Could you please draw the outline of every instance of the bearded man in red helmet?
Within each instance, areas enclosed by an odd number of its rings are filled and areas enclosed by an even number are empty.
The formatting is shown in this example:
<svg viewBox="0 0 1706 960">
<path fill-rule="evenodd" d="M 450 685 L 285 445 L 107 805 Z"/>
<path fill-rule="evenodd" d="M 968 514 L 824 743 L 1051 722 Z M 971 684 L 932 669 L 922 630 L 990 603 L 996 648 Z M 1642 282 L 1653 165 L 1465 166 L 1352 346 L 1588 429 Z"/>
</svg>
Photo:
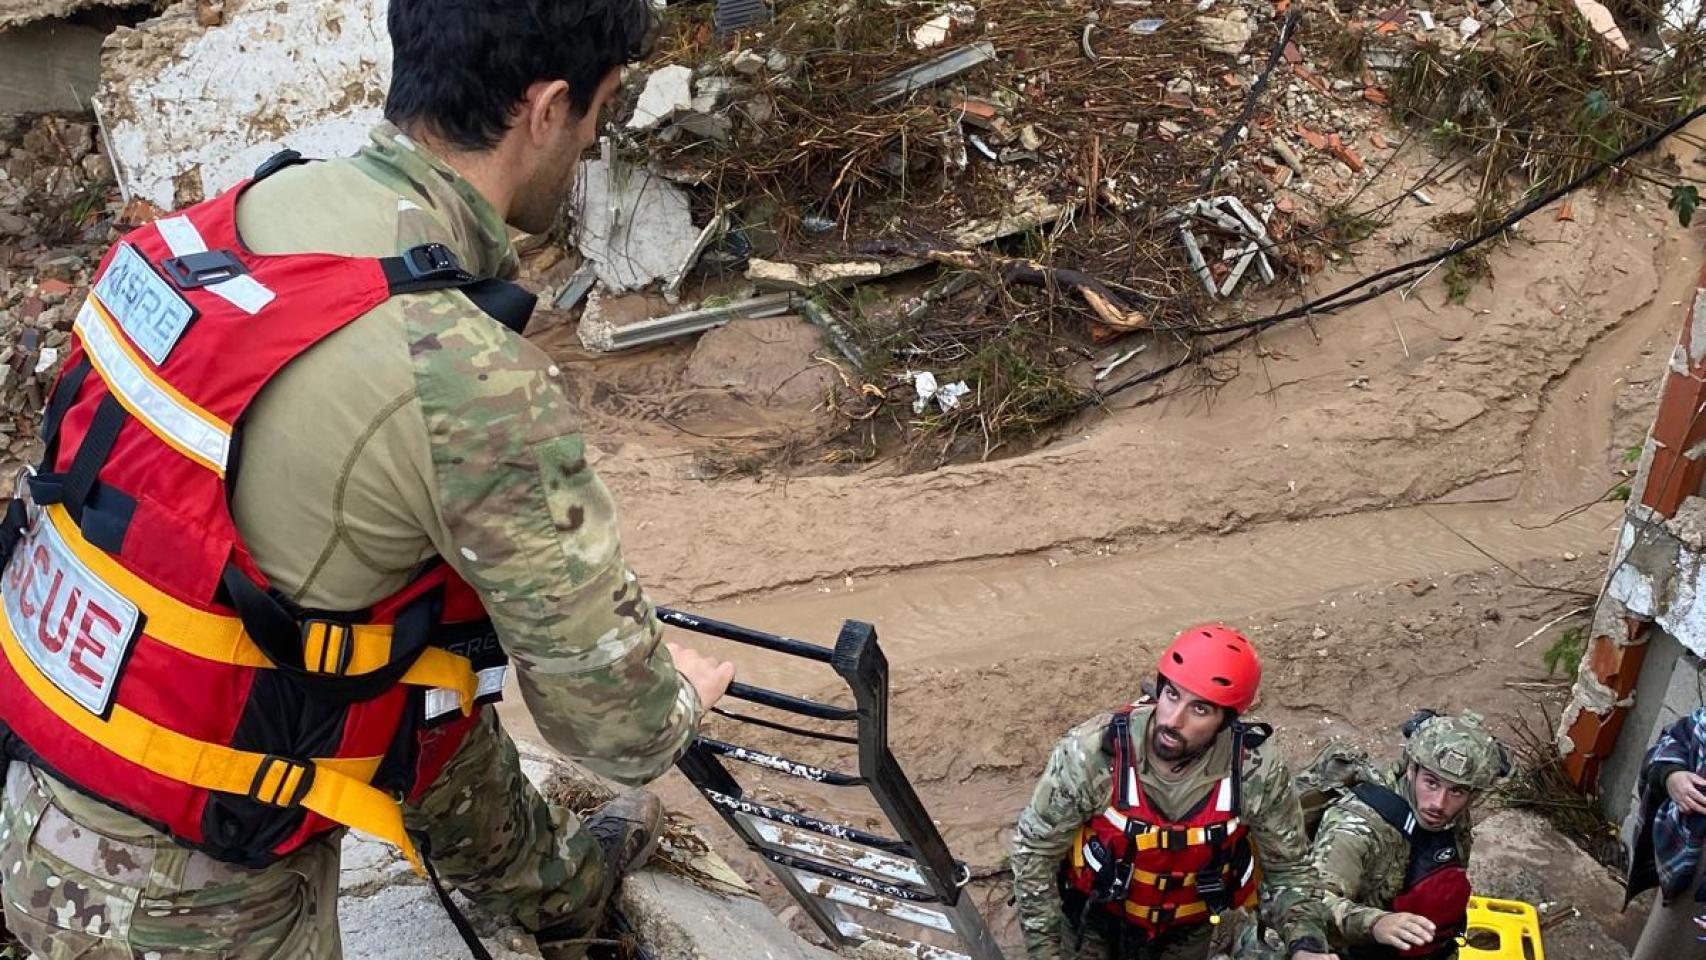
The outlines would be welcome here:
<svg viewBox="0 0 1706 960">
<path fill-rule="evenodd" d="M 1255 907 L 1262 889 L 1320 890 L 1310 859 L 1304 820 L 1283 759 L 1264 746 L 1272 728 L 1241 719 L 1255 699 L 1261 676 L 1260 662 L 1248 639 L 1227 626 L 1211 624 L 1189 628 L 1175 638 L 1160 660 L 1155 695 L 1096 717 L 1070 731 L 1057 745 L 1018 825 L 1011 858 L 1018 914 L 1030 960 L 1207 960 L 1214 927 L 1226 911 Z M 1297 898 L 1275 919 L 1291 960 L 1330 960 L 1317 899 Z"/>
</svg>

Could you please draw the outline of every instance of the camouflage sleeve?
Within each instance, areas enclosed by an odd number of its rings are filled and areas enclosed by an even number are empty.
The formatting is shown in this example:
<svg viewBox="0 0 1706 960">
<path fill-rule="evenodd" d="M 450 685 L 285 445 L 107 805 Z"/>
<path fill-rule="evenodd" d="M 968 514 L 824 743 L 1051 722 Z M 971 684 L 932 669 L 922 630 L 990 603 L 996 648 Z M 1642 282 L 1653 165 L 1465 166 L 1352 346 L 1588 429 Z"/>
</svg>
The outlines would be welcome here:
<svg viewBox="0 0 1706 960">
<path fill-rule="evenodd" d="M 1358 902 L 1367 894 L 1365 879 L 1381 859 L 1380 844 L 1369 822 L 1337 803 L 1324 813 L 1314 846 L 1314 862 L 1324 888 L 1323 901 L 1333 925 L 1343 942 L 1353 945 L 1373 943 L 1373 924 L 1387 914 L 1385 910 Z"/>
<path fill-rule="evenodd" d="M 702 712 L 696 693 L 676 670 L 649 602 L 621 553 L 614 504 L 608 490 L 589 468 L 577 419 L 560 380 L 562 373 L 541 350 L 478 313 L 460 293 L 411 298 L 404 312 L 419 402 L 429 439 L 437 518 L 423 518 L 438 550 L 478 592 L 516 669 L 522 694 L 541 734 L 553 747 L 611 778 L 629 784 L 645 783 L 667 771 L 692 739 Z"/>
<path fill-rule="evenodd" d="M 1319 882 L 1310 858 L 1303 816 L 1287 765 L 1276 755 L 1258 749 L 1247 758 L 1243 781 L 1243 816 L 1256 849 L 1262 871 L 1262 882 L 1268 897 L 1271 917 L 1286 944 L 1306 937 L 1326 941 L 1324 919 L 1320 909 Z"/>
<path fill-rule="evenodd" d="M 1111 779 L 1107 758 L 1100 750 L 1110 716 L 1105 714 L 1073 729 L 1055 747 L 1028 805 L 1020 814 L 1011 854 L 1016 909 L 1030 960 L 1061 960 L 1065 955 L 1062 927 L 1064 916 L 1056 878 L 1062 859 L 1068 855 L 1079 828 L 1108 802 Z"/>
</svg>

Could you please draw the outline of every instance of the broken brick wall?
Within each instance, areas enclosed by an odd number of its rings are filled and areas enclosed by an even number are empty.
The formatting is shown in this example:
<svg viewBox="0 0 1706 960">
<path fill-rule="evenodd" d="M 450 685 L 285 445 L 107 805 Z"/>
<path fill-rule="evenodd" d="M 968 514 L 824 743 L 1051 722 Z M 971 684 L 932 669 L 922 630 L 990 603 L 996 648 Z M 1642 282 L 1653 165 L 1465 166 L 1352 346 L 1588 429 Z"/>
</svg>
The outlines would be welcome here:
<svg viewBox="0 0 1706 960">
<path fill-rule="evenodd" d="M 1706 280 L 1683 316 L 1682 332 L 1663 381 L 1658 414 L 1647 439 L 1605 585 L 1591 622 L 1588 646 L 1571 699 L 1562 716 L 1558 739 L 1567 772 L 1579 786 L 1602 797 L 1607 813 L 1617 818 L 1627 811 L 1641 756 L 1662 725 L 1702 704 L 1701 658 L 1706 656 L 1706 498 L 1701 487 L 1706 478 Z"/>
</svg>

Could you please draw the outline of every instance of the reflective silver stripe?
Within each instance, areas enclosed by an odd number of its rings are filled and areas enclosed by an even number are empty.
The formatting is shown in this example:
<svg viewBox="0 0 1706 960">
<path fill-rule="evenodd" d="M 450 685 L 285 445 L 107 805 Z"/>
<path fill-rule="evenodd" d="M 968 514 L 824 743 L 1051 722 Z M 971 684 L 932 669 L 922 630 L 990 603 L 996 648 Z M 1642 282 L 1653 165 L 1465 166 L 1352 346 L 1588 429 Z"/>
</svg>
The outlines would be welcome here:
<svg viewBox="0 0 1706 960">
<path fill-rule="evenodd" d="M 124 404 L 127 409 L 165 441 L 222 475 L 227 464 L 231 440 L 230 427 L 178 397 L 143 367 L 140 361 L 121 340 L 108 315 L 92 294 L 80 309 L 74 327 L 102 381 Z"/>
<path fill-rule="evenodd" d="M 275 293 L 247 273 L 202 288 L 219 296 L 247 314 L 254 315 L 276 298 Z M 158 230 L 176 258 L 207 252 L 208 247 L 196 227 L 186 216 L 174 216 L 155 221 Z"/>
<path fill-rule="evenodd" d="M 435 720 L 461 710 L 460 696 L 457 691 L 443 688 L 435 688 L 427 691 L 425 698 L 425 716 L 427 720 Z M 497 695 L 502 691 L 507 675 L 507 664 L 479 670 L 476 674 L 477 682 L 476 699 Z"/>
<path fill-rule="evenodd" d="M 1230 812 L 1232 808 L 1232 782 L 1230 778 L 1223 778 L 1220 782 L 1216 807 L 1217 812 Z"/>
<path fill-rule="evenodd" d="M 1100 871 L 1102 868 L 1102 864 L 1092 853 L 1090 846 L 1086 843 L 1081 843 L 1081 854 L 1086 867 L 1094 871 Z"/>
</svg>

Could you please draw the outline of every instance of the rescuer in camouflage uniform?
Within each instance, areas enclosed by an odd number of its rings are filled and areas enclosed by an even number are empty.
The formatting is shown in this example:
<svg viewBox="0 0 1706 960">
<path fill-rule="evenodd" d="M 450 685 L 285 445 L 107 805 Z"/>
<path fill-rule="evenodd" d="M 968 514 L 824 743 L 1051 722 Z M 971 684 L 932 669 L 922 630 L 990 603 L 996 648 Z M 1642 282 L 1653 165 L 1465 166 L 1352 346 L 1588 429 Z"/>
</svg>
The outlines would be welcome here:
<svg viewBox="0 0 1706 960">
<path fill-rule="evenodd" d="M 1347 957 L 1392 955 L 1387 949 L 1417 948 L 1435 938 L 1435 926 L 1428 918 L 1392 910 L 1394 900 L 1405 887 L 1411 859 L 1411 841 L 1367 803 L 1355 795 L 1344 791 L 1324 812 L 1313 842 L 1313 860 L 1324 889 L 1333 945 Z M 1485 727 L 1481 716 L 1467 711 L 1455 716 L 1437 716 L 1425 710 L 1405 728 L 1412 731 L 1400 759 L 1385 769 L 1357 763 L 1342 766 L 1346 787 L 1351 779 L 1378 784 L 1407 802 L 1421 830 L 1449 834 L 1449 842 L 1465 869 L 1472 849 L 1472 806 L 1509 773 L 1510 762 L 1504 747 Z M 1288 890 L 1277 893 L 1273 904 L 1280 909 L 1319 896 L 1312 891 Z M 1433 956 L 1443 958 L 1456 955 L 1454 944 Z"/>
<path fill-rule="evenodd" d="M 425 560 L 442 555 L 477 591 L 517 672 L 522 696 L 544 740 L 602 774 L 635 786 L 665 773 L 694 737 L 701 716 L 731 681 L 734 667 L 664 645 L 654 612 L 622 555 L 612 497 L 590 468 L 561 370 L 540 350 L 490 319 L 457 291 L 396 296 L 327 338 L 271 380 L 246 421 L 232 510 L 258 565 L 276 588 L 307 609 L 356 610 L 398 591 Z M 624 63 L 640 58 L 654 26 L 645 0 L 485 1 L 391 0 L 389 15 L 396 64 L 384 123 L 356 158 L 289 168 L 252 188 L 237 210 L 244 241 L 260 253 L 330 252 L 349 256 L 391 256 L 422 243 L 442 243 L 477 277 L 513 278 L 518 266 L 507 227 L 540 234 L 551 227 Z M 340 834 L 331 834 L 261 871 L 220 863 L 18 761 L 9 766 L 0 823 L 5 924 L 37 957 L 156 960 L 185 957 L 333 960 L 341 955 L 336 916 Z M 406 809 L 409 828 L 427 834 L 433 863 L 446 880 L 488 910 L 536 932 L 547 957 L 580 957 L 584 947 L 548 945 L 589 936 L 621 871 L 648 853 L 662 814 L 655 798 L 633 791 L 587 822 L 547 804 L 523 776 L 513 742 L 488 714 L 419 805 Z"/>
<path fill-rule="evenodd" d="M 1125 939 L 1126 956 L 1142 960 L 1207 960 L 1217 922 L 1178 927 L 1143 943 L 1141 936 L 1110 935 L 1083 916 L 1069 916 L 1063 904 L 1062 877 L 1082 828 L 1110 804 L 1112 773 L 1107 745 L 1111 715 L 1104 712 L 1070 731 L 1054 748 L 1029 804 L 1020 816 L 1011 855 L 1017 913 L 1030 960 L 1118 960 L 1119 948 L 1111 939 Z M 1139 784 L 1157 806 L 1176 818 L 1213 800 L 1216 785 L 1233 773 L 1235 715 L 1253 700 L 1261 669 L 1249 651 L 1250 674 L 1239 682 L 1245 691 L 1217 717 L 1210 717 L 1206 743 L 1188 748 L 1162 717 L 1170 699 L 1199 697 L 1204 691 L 1174 683 L 1168 676 L 1171 652 L 1193 632 L 1187 630 L 1163 658 L 1157 701 L 1139 703 L 1129 715 L 1129 738 Z M 1248 829 L 1260 867 L 1262 888 L 1316 889 L 1302 816 L 1286 764 L 1277 751 L 1254 742 L 1243 747 L 1241 799 L 1234 812 Z M 1293 900 L 1277 920 L 1290 957 L 1306 960 L 1329 957 L 1315 902 Z M 1247 640 L 1221 626 L 1212 640 L 1229 634 L 1248 650 Z M 1173 740 L 1173 749 L 1157 745 L 1159 736 Z"/>
</svg>

